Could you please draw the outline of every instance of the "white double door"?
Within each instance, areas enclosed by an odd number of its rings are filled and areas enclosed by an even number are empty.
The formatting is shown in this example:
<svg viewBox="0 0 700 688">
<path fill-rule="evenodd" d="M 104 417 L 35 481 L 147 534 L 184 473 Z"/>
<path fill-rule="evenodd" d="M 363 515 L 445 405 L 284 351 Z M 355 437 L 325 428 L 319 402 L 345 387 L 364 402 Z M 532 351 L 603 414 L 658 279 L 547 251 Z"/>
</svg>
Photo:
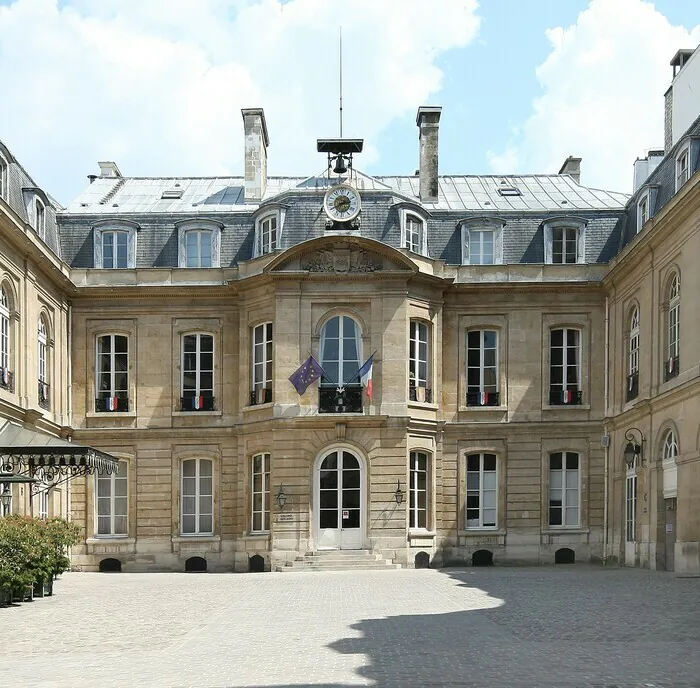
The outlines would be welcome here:
<svg viewBox="0 0 700 688">
<path fill-rule="evenodd" d="M 318 464 L 315 477 L 315 504 L 317 531 L 317 549 L 362 549 L 364 542 L 365 521 L 364 496 L 364 463 L 350 451 L 339 449 L 327 453 Z"/>
</svg>

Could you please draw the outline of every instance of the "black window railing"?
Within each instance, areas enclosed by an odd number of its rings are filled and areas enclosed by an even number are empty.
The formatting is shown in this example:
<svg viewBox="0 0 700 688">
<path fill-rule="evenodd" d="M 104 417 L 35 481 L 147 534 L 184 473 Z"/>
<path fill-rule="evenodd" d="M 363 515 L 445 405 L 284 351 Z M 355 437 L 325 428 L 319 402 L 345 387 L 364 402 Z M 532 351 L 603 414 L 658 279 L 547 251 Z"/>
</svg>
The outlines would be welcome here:
<svg viewBox="0 0 700 688">
<path fill-rule="evenodd" d="M 40 407 L 49 410 L 50 408 L 50 385 L 42 380 L 38 380 L 38 402 Z"/>
<path fill-rule="evenodd" d="M 638 397 L 638 391 L 639 376 L 638 372 L 634 372 L 627 376 L 627 380 L 626 401 L 630 401 Z"/>
<path fill-rule="evenodd" d="M 215 400 L 214 396 L 208 395 L 196 395 L 193 394 L 181 397 L 180 404 L 181 411 L 215 411 Z"/>
<path fill-rule="evenodd" d="M 582 391 L 572 388 L 565 390 L 559 387 L 550 387 L 549 400 L 550 405 L 582 405 Z"/>
<path fill-rule="evenodd" d="M 250 406 L 258 405 L 272 402 L 272 388 L 267 388 L 259 387 L 254 390 L 250 392 Z"/>
<path fill-rule="evenodd" d="M 97 412 L 129 412 L 129 397 L 125 394 L 118 394 L 116 395 L 103 395 L 95 399 L 95 408 Z"/>
<path fill-rule="evenodd" d="M 665 370 L 665 382 L 675 377 L 679 374 L 679 356 L 674 357 L 670 358 L 666 361 Z"/>
<path fill-rule="evenodd" d="M 467 406 L 500 406 L 500 392 L 468 392 L 466 398 Z"/>
<path fill-rule="evenodd" d="M 13 372 L 5 368 L 0 367 L 0 388 L 4 389 L 10 392 L 14 392 L 14 376 Z"/>
<path fill-rule="evenodd" d="M 353 384 L 341 387 L 334 385 L 327 386 L 323 385 L 319 387 L 319 413 L 363 413 L 362 389 L 362 385 L 358 384 Z"/>
<path fill-rule="evenodd" d="M 432 403 L 432 389 L 424 386 L 416 386 L 411 384 L 409 387 L 409 401 L 419 402 Z"/>
</svg>

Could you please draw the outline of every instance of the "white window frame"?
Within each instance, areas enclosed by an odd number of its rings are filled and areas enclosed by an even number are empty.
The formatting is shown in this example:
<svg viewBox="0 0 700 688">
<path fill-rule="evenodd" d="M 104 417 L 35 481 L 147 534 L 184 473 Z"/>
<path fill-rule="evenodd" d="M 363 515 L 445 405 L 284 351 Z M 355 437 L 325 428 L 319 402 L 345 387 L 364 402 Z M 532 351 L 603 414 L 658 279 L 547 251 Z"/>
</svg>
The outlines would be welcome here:
<svg viewBox="0 0 700 688">
<path fill-rule="evenodd" d="M 95 510 L 95 537 L 102 538 L 128 537 L 129 488 L 128 473 L 128 462 L 119 459 L 116 473 L 110 473 L 97 472 L 95 476 L 95 488 L 94 492 Z M 104 532 L 100 532 L 100 517 L 109 518 L 109 527 Z M 107 514 L 100 514 L 100 501 L 107 504 Z M 106 485 L 108 494 L 101 496 L 100 485 Z M 119 529 L 116 524 L 118 518 L 123 519 L 124 527 Z M 117 490 L 118 486 L 122 485 L 123 489 Z M 122 490 L 125 494 L 116 494 Z"/>
<path fill-rule="evenodd" d="M 36 484 L 36 489 L 39 491 L 31 495 L 32 503 L 32 510 L 36 505 L 37 512 L 34 516 L 40 519 L 48 519 L 49 515 L 49 484 L 43 480 Z"/>
<path fill-rule="evenodd" d="M 251 528 L 250 532 L 258 534 L 270 533 L 270 473 L 271 455 L 268 453 L 260 453 L 255 455 L 251 459 Z M 259 460 L 260 470 L 256 470 L 256 460 Z M 259 516 L 259 527 L 256 527 L 256 516 Z M 260 497 L 258 509 L 256 503 L 256 496 Z M 260 478 L 256 485 L 256 477 Z"/>
<path fill-rule="evenodd" d="M 95 353 L 96 357 L 95 366 L 95 388 L 96 392 L 95 397 L 100 398 L 105 392 L 109 392 L 109 397 L 117 397 L 121 394 L 129 400 L 130 394 L 130 343 L 128 335 L 121 333 L 104 333 L 96 335 L 95 346 Z M 123 337 L 126 341 L 126 367 L 124 371 L 117 371 L 115 364 L 115 356 L 124 354 L 121 351 L 118 355 L 115 351 L 115 345 L 116 337 Z M 100 352 L 100 341 L 104 338 L 110 338 L 109 367 L 108 371 L 101 371 L 100 364 L 100 357 L 105 355 Z M 109 374 L 110 386 L 108 390 L 101 389 L 100 382 L 100 374 L 103 372 Z M 125 389 L 115 389 L 117 372 L 122 373 L 126 376 Z"/>
<path fill-rule="evenodd" d="M 544 224 L 545 260 L 545 264 L 569 265 L 582 264 L 586 264 L 586 238 L 587 220 L 581 218 L 571 217 L 547 220 Z M 576 252 L 576 260 L 574 263 L 554 262 L 553 248 L 554 240 L 554 229 L 571 228 L 575 229 L 577 233 Z"/>
<path fill-rule="evenodd" d="M 651 199 L 649 191 L 647 191 L 641 195 L 637 202 L 637 232 L 641 231 L 643 227 L 650 218 L 651 217 L 650 208 Z"/>
<path fill-rule="evenodd" d="M 187 372 L 194 372 L 195 378 L 195 385 L 193 397 L 206 396 L 214 397 L 215 386 L 216 382 L 215 377 L 216 361 L 215 357 L 216 349 L 215 337 L 213 333 L 207 332 L 188 332 L 181 335 L 181 369 L 180 384 L 181 398 L 185 399 L 185 391 L 191 392 L 191 389 L 185 390 L 184 386 L 185 380 L 185 354 L 190 352 L 186 352 L 184 344 L 187 337 L 195 337 L 196 341 L 194 354 L 195 352 L 196 367 L 192 370 Z M 202 353 L 210 353 L 202 350 L 202 337 L 207 337 L 211 339 L 212 371 L 202 369 L 201 363 Z M 207 373 L 210 372 L 212 377 L 212 382 L 211 389 L 203 389 L 201 382 L 202 373 Z M 204 393 L 211 392 L 210 395 Z"/>
<path fill-rule="evenodd" d="M 667 349 L 667 359 L 666 364 L 670 373 L 673 359 L 679 359 L 680 349 L 680 314 L 681 286 L 679 273 L 675 272 L 670 283 L 669 289 L 668 323 L 667 336 L 668 340 Z"/>
<path fill-rule="evenodd" d="M 690 142 L 688 142 L 678 153 L 675 160 L 675 190 L 677 193 L 690 178 Z"/>
<path fill-rule="evenodd" d="M 427 530 L 429 526 L 430 508 L 430 453 L 420 450 L 412 450 L 409 455 L 409 530 Z M 421 488 L 419 477 L 424 475 L 424 483 Z M 423 494 L 423 507 L 420 506 L 420 498 Z"/>
<path fill-rule="evenodd" d="M 251 354 L 252 368 L 251 373 L 253 394 L 256 395 L 256 403 L 260 404 L 265 402 L 257 400 L 258 390 L 272 389 L 273 359 L 273 326 L 272 322 L 266 322 L 258 325 L 252 328 L 251 346 L 252 350 Z M 260 341 L 258 341 L 258 333 L 261 333 Z"/>
<path fill-rule="evenodd" d="M 505 225 L 505 221 L 489 219 L 477 219 L 465 221 L 461 223 L 461 239 L 462 261 L 462 265 L 495 265 L 503 263 L 503 228 Z M 483 261 L 483 251 L 480 255 L 480 262 L 471 262 L 471 250 L 474 238 L 479 235 L 480 246 L 483 242 L 482 232 L 492 232 L 493 240 L 493 261 L 489 263 Z"/>
<path fill-rule="evenodd" d="M 175 223 L 178 231 L 178 268 L 184 268 L 197 269 L 220 268 L 220 249 L 222 224 L 213 220 L 203 219 L 193 219 L 191 220 L 186 220 Z M 187 245 L 187 237 L 190 232 L 194 232 L 198 233 L 199 241 L 198 243 L 199 247 L 198 261 L 200 265 L 194 266 L 188 266 Z M 208 232 L 210 237 L 211 266 L 201 266 L 201 242 L 203 234 Z"/>
<path fill-rule="evenodd" d="M 112 222 L 102 225 L 93 226 L 94 240 L 94 264 L 96 269 L 132 269 L 135 267 L 136 245 L 138 224 L 132 223 L 122 222 Z M 122 268 L 106 267 L 104 263 L 103 249 L 104 235 L 111 233 L 119 233 L 121 232 L 126 233 L 127 237 L 127 261 L 126 266 Z"/>
<path fill-rule="evenodd" d="M 677 498 L 677 460 L 679 453 L 679 448 L 677 436 L 673 429 L 668 429 L 665 433 L 662 448 L 662 481 L 663 495 L 664 499 Z"/>
<path fill-rule="evenodd" d="M 638 482 L 635 469 L 628 469 L 625 482 L 625 542 L 636 542 L 636 520 L 637 498 L 637 492 Z"/>
<path fill-rule="evenodd" d="M 34 197 L 34 222 L 35 230 L 42 240 L 45 240 L 46 236 L 46 207 L 42 200 L 38 197 Z"/>
<path fill-rule="evenodd" d="M 190 229 L 185 232 L 185 260 L 187 268 L 209 268 L 213 267 L 212 246 L 213 238 L 211 230 L 205 229 Z M 193 264 L 190 260 L 189 244 L 191 238 L 196 238 L 196 255 Z M 204 248 L 208 246 L 208 264 L 204 264 Z"/>
<path fill-rule="evenodd" d="M 563 450 L 556 452 L 551 452 L 548 456 L 548 471 L 549 479 L 548 502 L 548 528 L 553 529 L 579 528 L 581 524 L 581 479 L 582 461 L 580 452 Z M 561 506 L 555 508 L 561 509 L 561 524 L 552 524 L 552 498 L 554 490 L 559 490 L 561 494 Z M 551 465 L 553 456 L 558 454 L 561 456 L 561 469 L 552 469 Z M 577 465 L 576 469 L 567 468 L 568 455 L 575 455 L 577 459 Z M 568 474 L 576 472 L 576 487 L 568 487 Z M 556 473 L 562 475 L 559 487 L 553 487 L 553 477 Z M 576 515 L 575 522 L 568 522 L 568 514 L 575 508 Z M 576 494 L 576 505 L 571 507 L 571 492 Z"/>
<path fill-rule="evenodd" d="M 416 212 L 406 208 L 400 208 L 399 212 L 401 235 L 401 247 L 419 255 L 427 256 L 427 219 Z M 411 235 L 418 234 L 415 240 L 409 236 L 409 223 L 417 223 L 417 232 L 411 231 Z"/>
<path fill-rule="evenodd" d="M 0 153 L 0 198 L 7 200 L 9 195 L 8 190 L 9 170 L 9 166 L 7 161 L 4 156 Z"/>
<path fill-rule="evenodd" d="M 465 503 L 465 530 L 494 530 L 498 529 L 499 507 L 499 456 L 493 452 L 470 452 L 465 455 L 465 472 L 466 480 Z M 473 511 L 474 507 L 468 507 L 470 496 L 477 496 L 479 501 L 478 512 L 478 524 L 470 524 L 469 511 Z M 485 470 L 485 460 L 486 456 L 495 458 L 495 470 Z M 479 465 L 478 471 L 469 470 L 469 457 L 478 457 Z M 494 474 L 494 486 L 485 489 L 484 476 L 488 474 Z M 469 475 L 478 475 L 478 488 L 469 488 Z M 484 511 L 493 511 L 494 515 L 492 524 L 485 525 Z M 493 495 L 493 506 L 485 506 L 486 497 L 488 494 Z"/>
<path fill-rule="evenodd" d="M 325 351 L 327 344 L 327 338 L 326 334 L 329 323 L 335 318 L 339 318 L 339 350 L 337 364 L 338 362 L 338 381 L 322 379 L 322 384 L 329 386 L 348 385 L 359 384 L 359 380 L 348 379 L 348 376 L 351 371 L 356 372 L 361 366 L 364 361 L 362 346 L 362 330 L 360 324 L 355 318 L 350 315 L 344 314 L 339 314 L 328 318 L 324 323 L 320 335 L 320 360 L 322 367 L 326 362 L 325 355 Z M 349 361 L 344 358 L 342 343 L 344 336 L 346 319 L 351 320 L 355 326 L 355 335 L 356 349 L 358 356 L 356 367 L 354 361 Z"/>
<path fill-rule="evenodd" d="M 273 210 L 265 209 L 255 220 L 254 244 L 253 251 L 253 257 L 256 258 L 273 253 L 281 248 L 281 243 L 282 233 L 286 212 L 284 208 L 276 208 Z M 269 226 L 273 220 L 275 222 L 275 226 L 274 230 Z M 274 246 L 272 239 L 273 230 L 275 235 Z"/>
<path fill-rule="evenodd" d="M 466 381 L 467 395 L 477 393 L 480 395 L 480 402 L 474 406 L 489 405 L 485 395 L 482 402 L 482 395 L 493 393 L 498 394 L 500 389 L 499 342 L 499 330 L 495 328 L 473 328 L 466 331 Z M 479 372 L 479 387 L 478 392 L 469 389 L 475 385 L 469 385 L 469 371 L 476 367 L 469 365 L 470 351 L 477 351 L 476 347 L 470 347 L 469 340 L 469 335 L 475 333 L 479 333 L 479 364 L 476 368 Z M 495 366 L 485 366 L 485 353 L 492 349 L 495 351 Z M 494 369 L 495 381 L 495 385 L 487 385 L 485 381 L 486 370 Z M 494 347 L 485 347 L 486 332 L 495 334 L 495 343 Z M 489 388 L 495 386 L 495 390 Z"/>
<path fill-rule="evenodd" d="M 639 372 L 639 355 L 640 333 L 640 322 L 639 307 L 635 305 L 633 309 L 630 321 L 629 346 L 628 359 L 628 374 L 632 375 Z"/>
<path fill-rule="evenodd" d="M 570 384 L 573 384 L 568 381 L 568 372 L 569 368 L 574 367 L 569 362 L 570 349 L 575 348 L 576 351 L 576 361 L 575 365 L 576 377 L 576 385 L 575 392 L 582 392 L 582 347 L 583 333 L 581 329 L 577 327 L 555 326 L 550 328 L 549 341 L 549 390 L 556 385 L 561 388 L 562 392 L 567 392 Z M 561 366 L 556 366 L 562 368 L 562 379 L 561 383 L 554 383 L 552 372 L 554 367 L 553 360 L 553 332 L 562 330 L 562 361 Z M 568 346 L 568 333 L 573 332 L 577 333 L 577 342 L 575 347 Z"/>
<path fill-rule="evenodd" d="M 210 536 L 214 534 L 214 462 L 210 459 L 200 458 L 182 460 L 180 467 L 180 533 L 183 537 L 196 536 Z M 184 509 L 185 505 L 184 498 L 194 498 L 194 511 L 186 513 Z M 194 479 L 195 489 L 193 493 L 185 493 L 185 479 Z M 185 516 L 194 516 L 194 529 L 190 531 L 185 531 Z M 194 476 L 185 476 L 185 465 L 194 462 L 195 472 Z M 207 517 L 211 518 L 211 529 L 203 529 L 201 520 Z M 209 492 L 202 489 L 202 481 L 207 479 L 211 480 L 211 488 Z M 202 510 L 202 499 L 209 497 L 210 510 Z M 210 473 L 202 472 L 202 467 L 206 464 Z"/>
<path fill-rule="evenodd" d="M 10 371 L 11 367 L 11 320 L 10 301 L 8 297 L 6 288 L 3 285 L 0 289 L 0 369 L 6 371 Z"/>
<path fill-rule="evenodd" d="M 422 387 L 427 389 L 431 387 L 431 324 L 418 319 L 411 319 L 409 326 L 409 385 L 417 388 Z M 422 357 L 420 351 L 422 345 L 425 349 L 425 357 Z M 421 375 L 421 367 L 425 366 L 425 375 Z"/>
</svg>

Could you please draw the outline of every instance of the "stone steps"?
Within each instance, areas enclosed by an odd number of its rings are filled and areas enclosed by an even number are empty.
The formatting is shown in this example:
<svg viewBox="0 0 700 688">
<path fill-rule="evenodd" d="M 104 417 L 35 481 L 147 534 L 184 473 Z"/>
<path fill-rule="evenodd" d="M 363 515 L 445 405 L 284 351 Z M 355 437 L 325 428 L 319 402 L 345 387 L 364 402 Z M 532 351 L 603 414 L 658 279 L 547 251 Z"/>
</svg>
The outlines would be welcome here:
<svg viewBox="0 0 700 688">
<path fill-rule="evenodd" d="M 336 571 L 359 570 L 390 570 L 399 568 L 401 566 L 367 550 L 331 550 L 308 553 L 285 565 L 278 565 L 275 570 L 279 572 L 310 571 Z"/>
</svg>

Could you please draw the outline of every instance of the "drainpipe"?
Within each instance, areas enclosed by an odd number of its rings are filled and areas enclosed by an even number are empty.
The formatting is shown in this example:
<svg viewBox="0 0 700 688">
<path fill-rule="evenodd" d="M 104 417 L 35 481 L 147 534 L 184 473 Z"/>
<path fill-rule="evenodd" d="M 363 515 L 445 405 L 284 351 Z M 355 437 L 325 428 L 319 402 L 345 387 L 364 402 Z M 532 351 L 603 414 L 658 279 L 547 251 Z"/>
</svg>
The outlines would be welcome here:
<svg viewBox="0 0 700 688">
<path fill-rule="evenodd" d="M 603 553 L 602 562 L 605 567 L 607 562 L 608 542 L 609 494 L 609 438 L 604 448 L 604 494 Z M 605 301 L 605 348 L 604 371 L 604 409 L 605 417 L 607 417 L 609 400 L 609 298 L 606 294 Z M 607 436 L 607 424 L 604 420 L 604 431 Z"/>
</svg>

